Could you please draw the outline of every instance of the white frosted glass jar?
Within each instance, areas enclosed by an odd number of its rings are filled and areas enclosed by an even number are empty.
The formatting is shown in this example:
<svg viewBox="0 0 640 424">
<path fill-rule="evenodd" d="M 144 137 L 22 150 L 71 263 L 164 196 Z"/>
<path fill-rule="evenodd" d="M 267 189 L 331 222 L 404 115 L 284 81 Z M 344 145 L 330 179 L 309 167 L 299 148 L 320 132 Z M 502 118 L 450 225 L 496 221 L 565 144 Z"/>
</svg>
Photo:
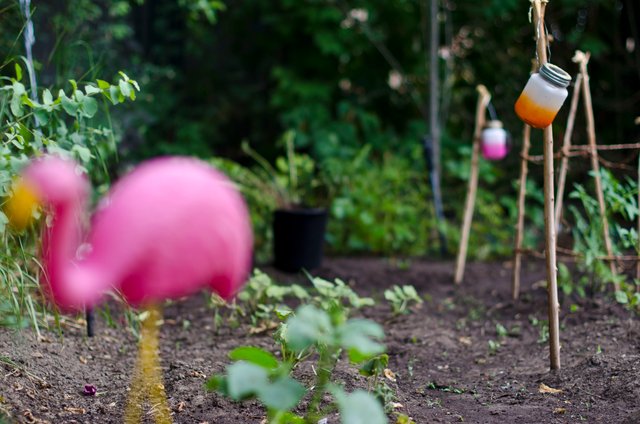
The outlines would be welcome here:
<svg viewBox="0 0 640 424">
<path fill-rule="evenodd" d="M 488 122 L 486 127 L 481 134 L 481 149 L 483 157 L 488 160 L 499 160 L 504 158 L 508 152 L 508 145 L 507 141 L 508 135 L 505 129 L 504 131 L 502 122 L 498 120 L 493 120 Z"/>
<path fill-rule="evenodd" d="M 519 118 L 531 126 L 540 129 L 545 128 L 552 123 L 565 100 L 568 94 L 567 88 L 571 81 L 571 76 L 560 68 L 547 62 L 539 70 L 539 72 L 532 74 L 523 91 L 515 104 L 515 111 Z"/>
</svg>

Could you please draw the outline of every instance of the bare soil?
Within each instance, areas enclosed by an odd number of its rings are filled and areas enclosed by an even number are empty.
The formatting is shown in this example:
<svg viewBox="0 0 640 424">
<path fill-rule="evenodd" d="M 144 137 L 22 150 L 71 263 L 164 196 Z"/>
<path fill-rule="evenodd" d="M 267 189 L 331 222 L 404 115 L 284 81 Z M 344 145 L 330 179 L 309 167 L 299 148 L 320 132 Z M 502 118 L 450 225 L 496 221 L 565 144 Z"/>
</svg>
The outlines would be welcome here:
<svg viewBox="0 0 640 424">
<path fill-rule="evenodd" d="M 363 310 L 363 315 L 384 325 L 391 370 L 397 374 L 397 381 L 388 383 L 397 391 L 398 412 L 407 414 L 418 423 L 579 423 L 640 423 L 640 326 L 636 317 L 605 298 L 580 300 L 562 299 L 562 370 L 549 372 L 549 356 L 543 328 L 546 317 L 546 293 L 541 282 L 545 277 L 542 263 L 527 263 L 523 272 L 523 292 L 520 302 L 510 301 L 511 270 L 506 263 L 469 263 L 463 285 L 455 288 L 452 283 L 453 263 L 412 260 L 408 262 L 374 258 L 329 259 L 314 274 L 327 278 L 339 277 L 350 283 L 358 293 L 379 299 L 377 306 Z M 95 338 L 85 338 L 82 320 L 63 320 L 61 335 L 55 328 L 43 331 L 44 339 L 38 342 L 32 330 L 12 331 L 0 328 L 0 409 L 12 423 L 121 423 L 136 352 L 136 340 L 125 324 L 110 328 L 100 314 Z M 238 405 L 204 389 L 205 380 L 214 373 L 222 372 L 228 363 L 227 352 L 239 345 L 274 347 L 268 332 L 252 335 L 248 326 L 233 329 L 226 326 L 215 332 L 212 311 L 208 309 L 203 295 L 167 305 L 161 337 L 161 353 L 166 389 L 175 423 L 261 423 L 265 413 L 255 401 Z M 393 317 L 382 297 L 383 290 L 395 284 L 411 284 L 430 299 L 407 316 Z M 338 367 L 335 377 L 350 389 L 366 385 L 362 376 L 345 364 Z M 284 275 L 269 269 L 279 282 L 304 281 L 304 277 Z M 84 384 L 96 385 L 96 396 L 83 396 Z M 123 322 L 123 311 L 112 310 L 111 317 Z M 501 324 L 510 334 L 500 337 L 495 325 Z M 540 393 L 541 383 L 560 392 Z M 328 423 L 339 423 L 339 418 L 331 416 Z M 572 304 L 578 305 L 576 312 L 569 312 Z M 501 344 L 491 349 L 489 341 Z M 312 372 L 303 368 L 300 375 Z"/>
</svg>

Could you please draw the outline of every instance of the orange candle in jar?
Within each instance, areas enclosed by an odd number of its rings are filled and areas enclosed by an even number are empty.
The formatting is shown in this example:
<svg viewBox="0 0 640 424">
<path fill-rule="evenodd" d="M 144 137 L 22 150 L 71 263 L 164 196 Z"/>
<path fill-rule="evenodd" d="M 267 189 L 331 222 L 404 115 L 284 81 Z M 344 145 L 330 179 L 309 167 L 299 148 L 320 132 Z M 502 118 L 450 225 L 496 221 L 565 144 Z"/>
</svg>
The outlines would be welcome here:
<svg viewBox="0 0 640 424">
<path fill-rule="evenodd" d="M 523 91 L 515 104 L 515 112 L 524 122 L 535 128 L 544 129 L 552 123 L 568 94 L 567 87 L 571 80 L 571 76 L 558 67 L 551 64 L 547 63 L 542 65 L 538 73 L 532 74 Z"/>
<path fill-rule="evenodd" d="M 515 112 L 524 122 L 535 128 L 545 128 L 551 124 L 558 112 L 558 110 L 554 110 L 544 107 L 530 99 L 524 92 L 518 99 L 515 105 Z"/>
</svg>

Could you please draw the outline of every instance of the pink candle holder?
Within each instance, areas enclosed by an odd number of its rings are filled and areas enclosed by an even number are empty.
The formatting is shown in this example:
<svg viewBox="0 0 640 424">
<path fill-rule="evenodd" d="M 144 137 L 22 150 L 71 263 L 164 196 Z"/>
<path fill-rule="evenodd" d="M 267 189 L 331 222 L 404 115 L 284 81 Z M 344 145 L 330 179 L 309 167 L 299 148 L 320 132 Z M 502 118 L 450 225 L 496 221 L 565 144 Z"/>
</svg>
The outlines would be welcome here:
<svg viewBox="0 0 640 424">
<path fill-rule="evenodd" d="M 502 125 L 502 122 L 497 120 L 488 121 L 487 127 L 481 132 L 481 148 L 482 154 L 485 159 L 494 161 L 503 159 L 508 154 L 508 144 L 507 140 L 508 136 Z"/>
</svg>

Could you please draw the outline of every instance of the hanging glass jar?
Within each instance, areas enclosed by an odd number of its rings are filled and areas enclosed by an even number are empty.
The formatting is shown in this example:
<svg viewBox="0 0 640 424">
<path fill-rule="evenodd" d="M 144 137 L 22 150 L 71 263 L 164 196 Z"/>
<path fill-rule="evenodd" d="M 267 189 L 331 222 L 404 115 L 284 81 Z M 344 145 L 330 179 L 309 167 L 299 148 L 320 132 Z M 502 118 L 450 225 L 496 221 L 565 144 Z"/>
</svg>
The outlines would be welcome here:
<svg viewBox="0 0 640 424">
<path fill-rule="evenodd" d="M 523 91 L 515 104 L 515 112 L 521 119 L 532 127 L 541 129 L 545 128 L 551 124 L 565 100 L 568 94 L 567 88 L 571 81 L 571 76 L 560 68 L 549 63 L 546 63 L 540 67 L 539 72 L 532 74 Z"/>
<path fill-rule="evenodd" d="M 508 135 L 501 121 L 497 120 L 492 120 L 487 123 L 486 127 L 481 134 L 481 149 L 483 157 L 488 160 L 499 160 L 504 158 L 508 152 Z"/>
</svg>

